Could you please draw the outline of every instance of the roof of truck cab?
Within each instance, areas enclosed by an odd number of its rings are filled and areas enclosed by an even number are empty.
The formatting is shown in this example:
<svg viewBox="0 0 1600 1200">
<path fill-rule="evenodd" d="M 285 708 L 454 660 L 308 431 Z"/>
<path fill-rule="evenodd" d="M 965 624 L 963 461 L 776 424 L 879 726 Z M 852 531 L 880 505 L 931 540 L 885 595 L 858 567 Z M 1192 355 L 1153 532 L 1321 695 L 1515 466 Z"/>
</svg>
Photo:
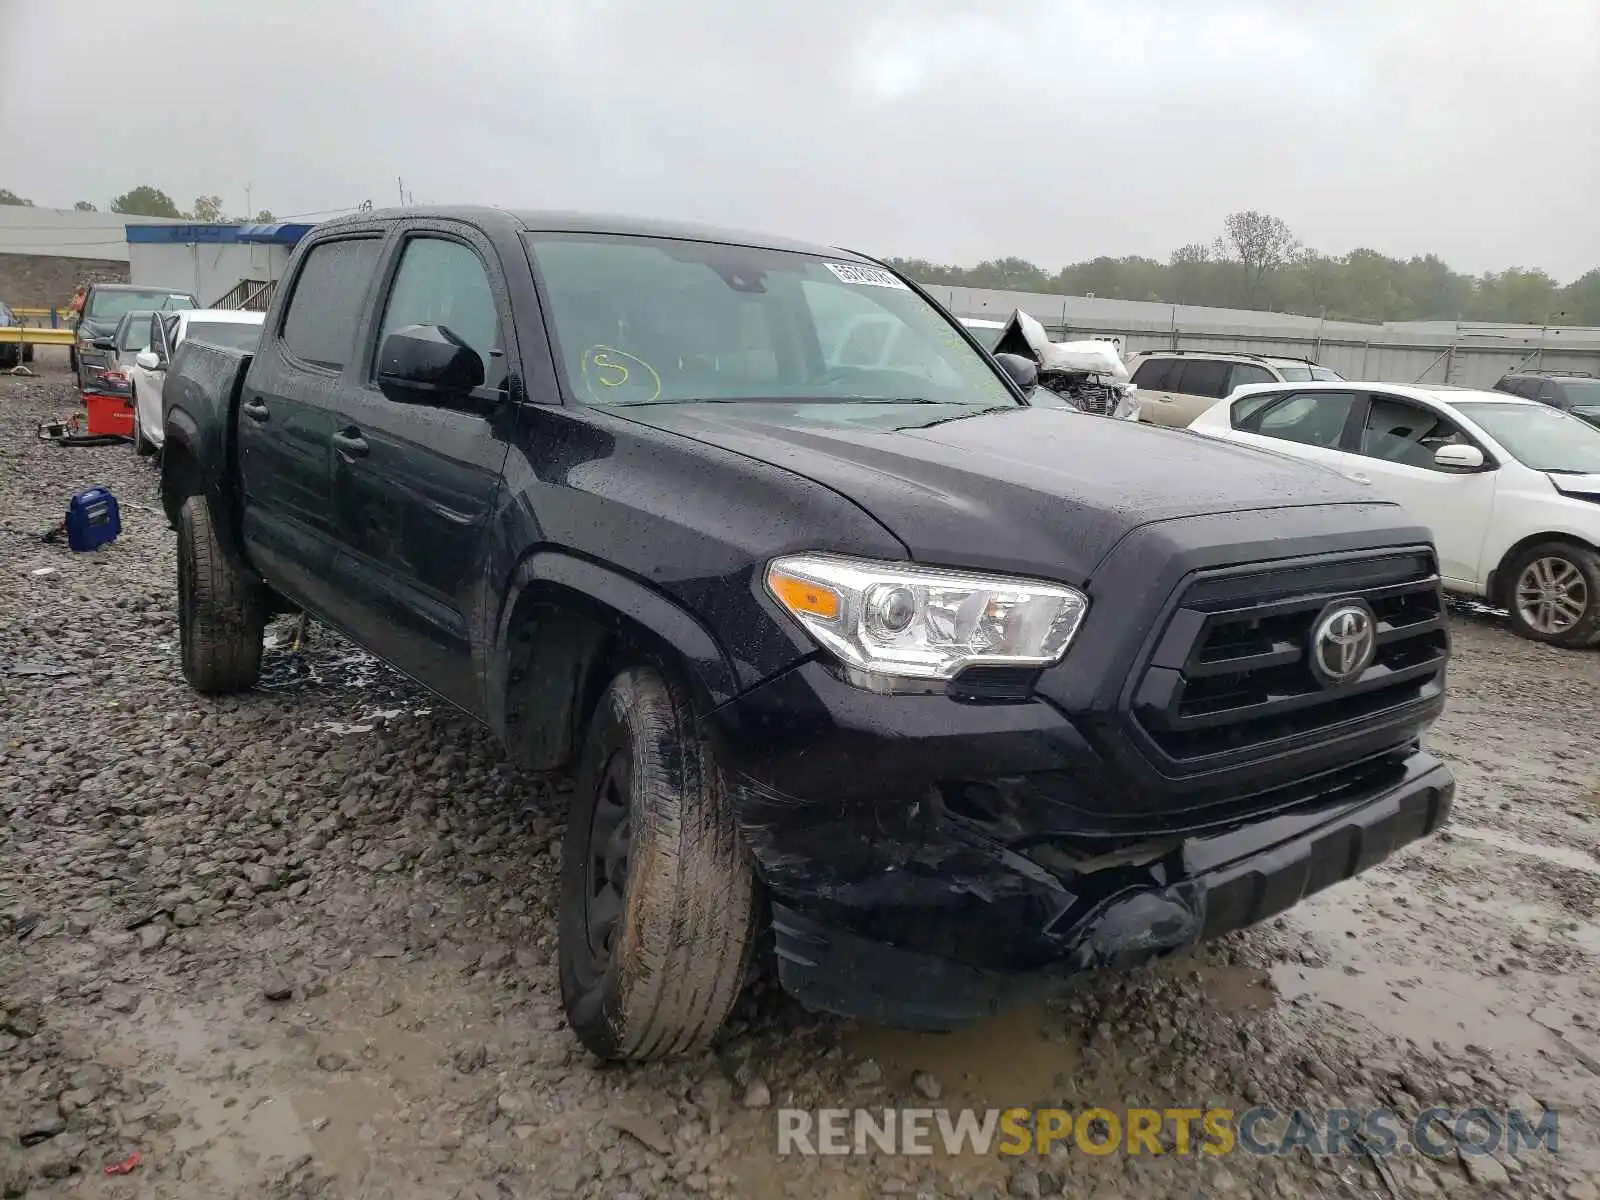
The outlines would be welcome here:
<svg viewBox="0 0 1600 1200">
<path fill-rule="evenodd" d="M 511 221 L 519 231 L 534 233 L 579 233 L 664 238 L 745 246 L 870 262 L 864 255 L 834 247 L 766 234 L 689 222 L 670 221 L 631 216 L 561 211 L 513 210 L 474 206 L 416 206 L 373 210 L 332 219 L 317 228 L 381 220 L 454 219 L 480 224 L 495 221 Z"/>
</svg>

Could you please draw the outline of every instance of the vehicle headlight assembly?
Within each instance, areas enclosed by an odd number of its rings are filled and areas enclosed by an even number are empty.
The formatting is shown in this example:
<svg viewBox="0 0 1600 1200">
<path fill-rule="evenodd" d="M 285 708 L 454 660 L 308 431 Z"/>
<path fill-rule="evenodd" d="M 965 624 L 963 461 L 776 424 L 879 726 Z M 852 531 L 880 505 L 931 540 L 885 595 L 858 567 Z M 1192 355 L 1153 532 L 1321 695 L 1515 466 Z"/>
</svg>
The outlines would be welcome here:
<svg viewBox="0 0 1600 1200">
<path fill-rule="evenodd" d="M 1033 579 L 955 571 L 818 553 L 783 556 L 769 563 L 765 583 L 770 594 L 817 642 L 851 668 L 882 677 L 945 681 L 974 665 L 1041 667 L 1060 661 L 1087 613 L 1088 599 L 1073 587 Z"/>
</svg>

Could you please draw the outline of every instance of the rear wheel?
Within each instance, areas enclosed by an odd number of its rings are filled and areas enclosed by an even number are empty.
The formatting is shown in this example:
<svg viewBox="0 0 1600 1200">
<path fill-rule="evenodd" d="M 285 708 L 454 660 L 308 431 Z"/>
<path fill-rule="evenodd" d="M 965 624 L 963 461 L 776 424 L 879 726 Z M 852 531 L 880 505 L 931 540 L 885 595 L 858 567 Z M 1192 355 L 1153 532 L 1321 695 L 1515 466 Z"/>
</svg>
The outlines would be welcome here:
<svg viewBox="0 0 1600 1200">
<path fill-rule="evenodd" d="M 1600 640 L 1600 555 L 1582 546 L 1563 542 L 1548 542 L 1531 546 L 1518 553 L 1506 567 L 1505 599 L 1514 630 L 1526 638 L 1564 647 L 1586 647 Z"/>
<path fill-rule="evenodd" d="M 185 678 L 198 692 L 213 694 L 242 691 L 252 687 L 259 675 L 265 623 L 265 591 L 258 578 L 228 555 L 219 541 L 205 497 L 193 494 L 185 499 L 178 515 L 178 557 L 179 625 L 182 667 Z"/>
<path fill-rule="evenodd" d="M 590 723 L 565 835 L 558 954 L 562 995 L 569 1022 L 584 1046 L 606 1060 L 646 1060 L 696 1049 L 712 1040 L 740 993 L 755 930 L 756 886 L 717 763 L 696 727 L 687 693 L 653 668 L 637 667 L 620 673 L 607 688 Z"/>
</svg>

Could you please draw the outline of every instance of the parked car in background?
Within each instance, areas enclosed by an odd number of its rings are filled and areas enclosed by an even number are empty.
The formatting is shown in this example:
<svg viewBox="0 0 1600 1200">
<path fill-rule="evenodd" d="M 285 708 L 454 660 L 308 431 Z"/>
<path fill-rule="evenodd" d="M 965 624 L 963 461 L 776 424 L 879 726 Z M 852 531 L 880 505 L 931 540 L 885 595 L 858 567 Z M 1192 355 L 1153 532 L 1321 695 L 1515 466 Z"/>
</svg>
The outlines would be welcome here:
<svg viewBox="0 0 1600 1200">
<path fill-rule="evenodd" d="M 1337 372 L 1303 359 L 1220 352 L 1171 350 L 1137 352 L 1126 361 L 1140 400 L 1139 420 L 1182 429 L 1235 389 L 1249 385 L 1318 380 L 1337 381 L 1342 378 Z"/>
<path fill-rule="evenodd" d="M 919 1029 L 950 1028 L 1098 967 L 1127 967 L 1268 917 L 1441 827 L 1452 805 L 1453 777 L 1419 742 L 1444 705 L 1448 646 L 1435 555 L 1416 519 L 1349 482 L 1282 457 L 1032 404 L 1033 361 L 979 351 L 944 310 L 890 268 L 849 251 L 693 226 L 493 209 L 407 208 L 318 224 L 294 252 L 254 355 L 188 340 L 168 384 L 161 502 L 177 533 L 179 654 L 186 679 L 205 694 L 254 685 L 270 611 L 309 611 L 486 724 L 527 769 L 577 771 L 563 849 L 556 966 L 570 1029 L 603 1059 L 648 1059 L 709 1043 L 740 993 L 750 954 L 775 944 L 779 982 L 810 1007 Z M 907 356 L 836 356 L 845 319 L 878 313 L 898 327 Z"/>
<path fill-rule="evenodd" d="M 1600 643 L 1600 430 L 1557 409 L 1501 392 L 1364 383 L 1317 383 L 1253 387 L 1213 407 L 1190 427 L 1196 433 L 1273 450 L 1327 466 L 1405 507 L 1433 531 L 1445 588 L 1505 606 L 1518 634 L 1568 648 Z"/>
<path fill-rule="evenodd" d="M 164 441 L 163 392 L 168 370 L 174 357 L 188 339 L 239 350 L 253 350 L 258 342 L 265 313 L 231 309 L 190 309 L 171 312 L 152 312 L 145 324 L 145 347 L 136 353 L 131 371 L 131 383 L 134 402 L 134 446 L 137 454 L 148 455 L 160 449 Z"/>
<path fill-rule="evenodd" d="M 73 361 L 80 389 L 88 389 L 98 372 L 112 364 L 112 351 L 95 345 L 97 339 L 112 337 L 122 317 L 135 310 L 152 310 L 171 311 L 197 308 L 197 301 L 188 293 L 137 285 L 96 283 L 89 288 L 81 312 L 75 324 L 76 340 L 73 350 Z"/>
<path fill-rule="evenodd" d="M 112 335 L 94 340 L 94 348 L 111 356 L 108 364 L 98 370 L 90 385 L 90 390 L 101 394 L 122 397 L 132 397 L 132 371 L 136 354 L 148 347 L 151 310 L 137 310 L 125 314 L 119 321 Z"/>
<path fill-rule="evenodd" d="M 1496 390 L 1510 393 L 1560 409 L 1600 428 L 1600 379 L 1583 372 L 1559 372 L 1525 371 L 1506 374 L 1494 385 Z"/>
<path fill-rule="evenodd" d="M 992 351 L 1001 336 L 1007 327 L 1007 322 L 997 321 L 989 319 L 959 317 L 959 322 L 985 350 Z"/>
<path fill-rule="evenodd" d="M 20 343 L 15 344 L 0 342 L 0 369 L 9 369 L 32 360 L 34 348 L 30 345 L 25 346 Z M 8 305 L 0 302 L 0 328 L 18 328 L 23 325 Z"/>
</svg>

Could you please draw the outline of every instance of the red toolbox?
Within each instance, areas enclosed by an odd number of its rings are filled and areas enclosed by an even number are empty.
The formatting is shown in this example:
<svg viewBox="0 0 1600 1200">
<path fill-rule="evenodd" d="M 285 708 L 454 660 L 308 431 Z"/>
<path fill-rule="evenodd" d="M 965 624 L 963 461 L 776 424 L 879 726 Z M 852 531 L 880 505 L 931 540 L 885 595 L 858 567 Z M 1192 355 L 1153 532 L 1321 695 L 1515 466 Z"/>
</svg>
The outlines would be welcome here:
<svg viewBox="0 0 1600 1200">
<path fill-rule="evenodd" d="M 134 416 L 133 401 L 131 397 L 104 395 L 85 391 L 83 398 L 87 411 L 87 432 L 91 435 L 119 435 L 132 438 L 134 429 Z"/>
</svg>

